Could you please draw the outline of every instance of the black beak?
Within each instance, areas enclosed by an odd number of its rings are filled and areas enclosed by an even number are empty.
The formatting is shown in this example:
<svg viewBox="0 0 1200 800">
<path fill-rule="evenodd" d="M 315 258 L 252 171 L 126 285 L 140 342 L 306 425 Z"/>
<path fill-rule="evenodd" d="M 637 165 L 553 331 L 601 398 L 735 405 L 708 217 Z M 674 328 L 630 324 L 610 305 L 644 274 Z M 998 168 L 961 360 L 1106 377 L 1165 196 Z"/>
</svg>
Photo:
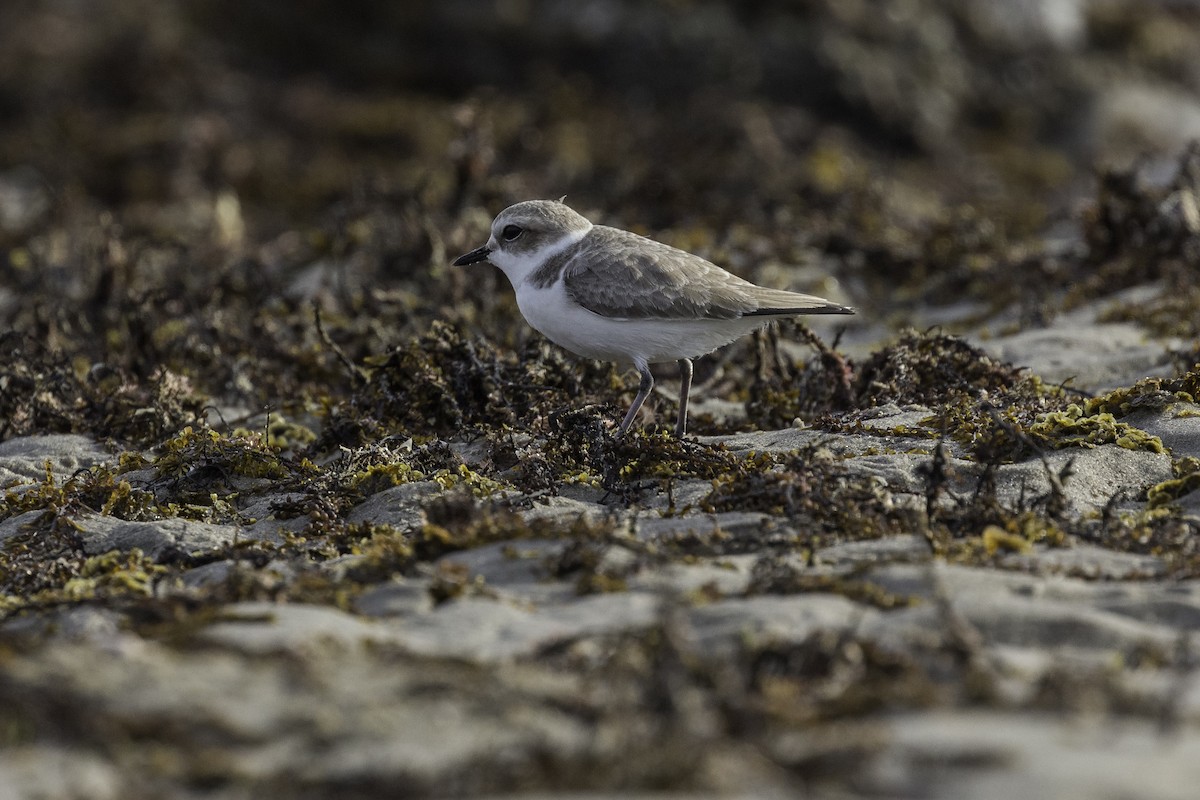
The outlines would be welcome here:
<svg viewBox="0 0 1200 800">
<path fill-rule="evenodd" d="M 486 245 L 459 257 L 452 264 L 456 266 L 463 266 L 485 261 L 490 255 L 491 251 Z"/>
</svg>

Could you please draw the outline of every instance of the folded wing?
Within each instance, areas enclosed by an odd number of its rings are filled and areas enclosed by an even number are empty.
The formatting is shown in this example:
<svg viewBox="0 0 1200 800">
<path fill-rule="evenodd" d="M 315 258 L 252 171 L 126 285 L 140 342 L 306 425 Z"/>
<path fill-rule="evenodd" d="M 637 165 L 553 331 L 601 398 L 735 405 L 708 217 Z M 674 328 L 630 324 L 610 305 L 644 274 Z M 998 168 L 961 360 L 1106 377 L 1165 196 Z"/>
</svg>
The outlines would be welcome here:
<svg viewBox="0 0 1200 800">
<path fill-rule="evenodd" d="M 815 296 L 756 286 L 695 255 L 623 230 L 595 225 L 565 267 L 564 284 L 569 296 L 581 306 L 606 317 L 634 319 L 733 319 L 745 316 L 784 316 L 800 314 L 852 314 L 853 310 Z"/>
</svg>

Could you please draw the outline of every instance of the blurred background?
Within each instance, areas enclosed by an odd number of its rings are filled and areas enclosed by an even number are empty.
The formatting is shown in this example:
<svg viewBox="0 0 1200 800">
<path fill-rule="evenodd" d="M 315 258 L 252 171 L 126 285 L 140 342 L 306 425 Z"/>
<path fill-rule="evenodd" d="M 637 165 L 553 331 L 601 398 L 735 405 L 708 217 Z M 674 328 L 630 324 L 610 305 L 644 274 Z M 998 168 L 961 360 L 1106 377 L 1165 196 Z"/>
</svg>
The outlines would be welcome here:
<svg viewBox="0 0 1200 800">
<path fill-rule="evenodd" d="M 1081 284 L 1107 291 L 1195 267 L 1187 250 L 1120 262 L 1125 240 L 1154 227 L 1133 212 L 1154 189 L 1178 181 L 1181 153 L 1200 132 L 1200 4 L 1186 0 L 656 0 L 368 2 L 218 0 L 5 0 L 0 11 L 0 323 L 65 353 L 79 369 L 99 363 L 136 378 L 165 368 L 188 377 L 203 394 L 254 403 L 304 395 L 308 384 L 338 373 L 312 326 L 311 303 L 323 307 L 330 335 L 358 361 L 446 320 L 514 349 L 531 337 L 494 270 L 454 271 L 446 263 L 483 240 L 491 216 L 515 200 L 560 196 L 595 220 L 656 236 L 760 281 L 824 294 L 861 307 L 865 319 L 893 329 L 935 306 L 965 302 L 1018 326 L 1043 324 Z"/>
</svg>

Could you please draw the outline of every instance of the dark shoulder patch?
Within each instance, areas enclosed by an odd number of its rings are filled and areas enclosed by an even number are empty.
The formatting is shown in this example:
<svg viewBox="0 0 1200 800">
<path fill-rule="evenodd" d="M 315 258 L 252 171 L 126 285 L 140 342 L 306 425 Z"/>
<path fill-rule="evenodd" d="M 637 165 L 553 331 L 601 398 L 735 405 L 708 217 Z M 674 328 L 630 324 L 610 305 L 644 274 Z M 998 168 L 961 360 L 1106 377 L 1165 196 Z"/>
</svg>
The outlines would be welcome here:
<svg viewBox="0 0 1200 800">
<path fill-rule="evenodd" d="M 541 289 L 547 288 L 556 282 L 569 262 L 573 259 L 578 252 L 583 241 L 583 238 L 548 258 L 545 262 L 529 275 L 526 280 L 536 288 Z"/>
</svg>

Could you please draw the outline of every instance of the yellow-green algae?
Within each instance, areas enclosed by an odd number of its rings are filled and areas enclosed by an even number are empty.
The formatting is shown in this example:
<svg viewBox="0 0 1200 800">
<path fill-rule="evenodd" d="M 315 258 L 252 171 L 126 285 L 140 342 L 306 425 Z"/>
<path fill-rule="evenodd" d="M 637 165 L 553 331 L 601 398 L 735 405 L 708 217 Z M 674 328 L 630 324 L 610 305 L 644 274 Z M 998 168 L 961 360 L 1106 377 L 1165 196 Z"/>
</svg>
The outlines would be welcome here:
<svg viewBox="0 0 1200 800">
<path fill-rule="evenodd" d="M 104 600 L 152 597 L 158 580 L 168 574 L 168 569 L 149 558 L 139 549 L 134 548 L 126 552 L 112 551 L 95 556 L 61 555 L 52 559 L 43 556 L 34 562 L 21 563 L 27 546 L 22 544 L 15 549 L 8 547 L 0 561 L 0 611 L 13 612 L 28 608 Z M 34 577 L 23 579 L 14 574 L 17 570 L 26 569 L 35 564 L 55 566 Z"/>
<path fill-rule="evenodd" d="M 1070 404 L 1065 410 L 1045 413 L 1028 427 L 1028 433 L 1043 443 L 1055 448 L 1061 448 L 1077 446 L 1090 448 L 1106 444 L 1114 444 L 1130 450 L 1138 450 L 1165 454 L 1167 450 L 1159 437 L 1151 435 L 1126 423 L 1117 421 L 1113 414 L 1106 412 L 1087 413 L 1084 405 Z"/>
<path fill-rule="evenodd" d="M 1148 508 L 1153 509 L 1161 508 L 1170 504 L 1182 497 L 1200 489 L 1200 458 L 1188 456 L 1178 460 L 1172 465 L 1175 477 L 1151 487 L 1147 492 Z"/>
<path fill-rule="evenodd" d="M 1116 416 L 1124 416 L 1139 408 L 1160 409 L 1174 402 L 1196 403 L 1200 395 L 1200 363 L 1188 372 L 1176 378 L 1144 378 L 1129 387 L 1119 388 L 1100 396 L 1083 401 L 1084 414 L 1110 413 Z"/>
<path fill-rule="evenodd" d="M 64 599 L 77 601 L 99 597 L 123 595 L 150 596 L 153 592 L 155 580 L 167 573 L 167 569 L 146 557 L 140 549 L 134 548 L 126 552 L 111 551 L 104 554 L 87 558 L 83 563 L 77 576 L 67 581 L 60 593 Z"/>
<path fill-rule="evenodd" d="M 77 472 L 59 484 L 54 476 L 50 462 L 44 463 L 45 475 L 41 482 L 24 488 L 7 490 L 0 502 L 0 520 L 28 511 L 44 510 L 59 514 L 69 514 L 88 509 L 96 510 L 103 514 L 133 520 L 156 518 L 161 511 L 152 493 L 132 486 L 128 481 L 121 479 L 107 466 L 97 465 Z"/>
<path fill-rule="evenodd" d="M 314 467 L 306 461 L 284 463 L 277 449 L 262 443 L 260 434 L 224 435 L 212 429 L 197 429 L 187 426 L 177 435 L 163 442 L 153 465 L 158 475 L 166 477 L 180 477 L 198 468 L 205 467 L 222 470 L 233 476 L 278 479 L 291 475 L 296 471 L 314 471 Z"/>
<path fill-rule="evenodd" d="M 1011 532 L 1005 528 L 993 524 L 986 527 L 981 534 L 981 538 L 983 546 L 988 555 L 995 555 L 1002 552 L 1011 552 L 1021 554 L 1032 552 L 1032 543 L 1025 537 Z"/>
</svg>

